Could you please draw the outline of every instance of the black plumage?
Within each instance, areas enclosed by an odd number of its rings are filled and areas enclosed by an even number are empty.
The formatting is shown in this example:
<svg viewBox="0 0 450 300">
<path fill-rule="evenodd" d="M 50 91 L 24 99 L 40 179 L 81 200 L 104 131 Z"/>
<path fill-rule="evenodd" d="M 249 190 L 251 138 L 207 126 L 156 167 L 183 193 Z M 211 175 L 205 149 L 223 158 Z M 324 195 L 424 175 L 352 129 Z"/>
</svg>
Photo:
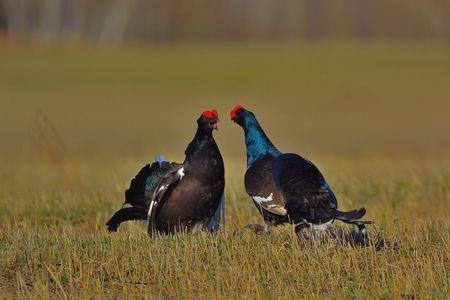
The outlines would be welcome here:
<svg viewBox="0 0 450 300">
<path fill-rule="evenodd" d="M 364 225 L 371 221 L 360 221 L 366 212 L 364 208 L 347 212 L 339 211 L 336 197 L 318 168 L 310 161 L 296 154 L 280 152 L 267 137 L 253 113 L 238 105 L 230 112 L 232 120 L 244 129 L 246 146 L 247 162 L 248 167 L 245 176 L 245 187 L 248 194 L 252 197 L 254 202 L 264 219 L 266 224 L 262 229 L 260 225 L 249 225 L 256 231 L 268 231 L 273 226 L 285 223 L 295 223 L 297 232 L 306 227 L 322 230 L 326 229 L 334 220 L 338 220 L 357 225 L 364 234 L 367 234 Z"/>
<path fill-rule="evenodd" d="M 155 232 L 167 234 L 182 230 L 193 231 L 204 229 L 212 218 L 220 202 L 224 187 L 224 166 L 221 154 L 212 134 L 213 129 L 217 129 L 218 115 L 216 110 L 203 112 L 197 121 L 197 130 L 193 139 L 189 144 L 185 152 L 186 158 L 182 164 L 165 162 L 156 162 L 151 165 L 145 165 L 132 181 L 125 193 L 125 202 L 121 209 L 117 211 L 107 223 L 108 231 L 116 231 L 121 222 L 132 220 L 148 220 L 148 234 Z"/>
</svg>

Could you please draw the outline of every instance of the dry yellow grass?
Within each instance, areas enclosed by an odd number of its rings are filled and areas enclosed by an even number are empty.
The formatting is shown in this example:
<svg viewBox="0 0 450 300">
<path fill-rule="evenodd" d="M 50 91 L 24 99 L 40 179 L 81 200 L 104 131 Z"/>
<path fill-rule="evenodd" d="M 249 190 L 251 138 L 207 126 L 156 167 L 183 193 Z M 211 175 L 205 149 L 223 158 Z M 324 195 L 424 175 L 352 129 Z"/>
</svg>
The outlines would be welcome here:
<svg viewBox="0 0 450 300">
<path fill-rule="evenodd" d="M 121 226 L 119 232 L 111 235 L 106 232 L 104 224 L 113 208 L 119 206 L 125 181 L 114 179 L 103 187 L 75 188 L 73 193 L 61 187 L 42 192 L 20 192 L 2 197 L 1 244 L 1 287 L 6 294 L 29 297 L 82 296 L 128 297 L 134 295 L 153 297 L 215 298 L 248 296 L 253 297 L 289 298 L 326 296 L 347 297 L 428 297 L 445 298 L 449 291 L 450 232 L 448 218 L 449 162 L 436 169 L 432 163 L 417 168 L 408 163 L 402 164 L 384 161 L 381 169 L 378 163 L 350 162 L 339 164 L 329 162 L 330 167 L 341 170 L 332 178 L 343 207 L 348 208 L 363 205 L 369 209 L 368 217 L 377 223 L 370 227 L 373 244 L 366 246 L 357 244 L 349 227 L 335 224 L 333 232 L 336 236 L 315 236 L 308 234 L 298 240 L 291 227 L 281 228 L 269 236 L 259 236 L 237 230 L 249 222 L 260 221 L 249 199 L 241 192 L 240 181 L 229 177 L 227 192 L 227 229 L 216 236 L 206 234 L 147 237 L 145 227 L 137 222 Z M 85 172 L 84 176 L 97 183 L 106 182 L 108 178 Z"/>
<path fill-rule="evenodd" d="M 380 42 L 374 44 L 334 42 L 328 43 L 281 45 L 164 46 L 118 50 L 58 47 L 29 49 L 8 45 L 0 49 L 0 56 L 9 58 L 0 62 L 0 98 L 3 113 L 0 120 L 0 297 L 53 298 L 93 297 L 97 298 L 350 298 L 448 298 L 450 291 L 450 155 L 449 85 L 443 82 L 450 77 L 450 52 L 447 44 L 431 43 L 427 46 L 412 43 L 392 45 Z M 163 150 L 171 159 L 181 160 L 183 150 L 193 133 L 195 116 L 210 106 L 217 106 L 223 115 L 221 129 L 216 135 L 226 162 L 227 225 L 217 236 L 206 234 L 147 237 L 144 224 L 130 222 L 120 227 L 117 233 L 109 235 L 104 225 L 111 213 L 121 205 L 124 190 L 141 165 Z M 369 229 L 372 239 L 369 245 L 362 245 L 350 226 L 336 223 L 327 235 L 313 235 L 310 231 L 298 239 L 291 227 L 277 228 L 273 235 L 259 236 L 240 230 L 244 225 L 262 221 L 241 186 L 245 168 L 242 132 L 227 120 L 226 112 L 235 102 L 234 97 L 250 99 L 242 102 L 257 113 L 272 139 L 281 149 L 305 154 L 320 166 L 334 189 L 343 209 L 365 206 L 368 211 L 367 218 L 376 221 Z"/>
</svg>

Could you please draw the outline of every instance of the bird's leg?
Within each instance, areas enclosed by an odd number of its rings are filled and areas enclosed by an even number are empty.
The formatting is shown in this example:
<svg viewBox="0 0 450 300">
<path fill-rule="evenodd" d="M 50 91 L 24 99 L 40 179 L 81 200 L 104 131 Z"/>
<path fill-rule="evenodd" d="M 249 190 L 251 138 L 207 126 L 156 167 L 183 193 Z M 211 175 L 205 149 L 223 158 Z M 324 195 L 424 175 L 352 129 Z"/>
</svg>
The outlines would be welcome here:
<svg viewBox="0 0 450 300">
<path fill-rule="evenodd" d="M 348 224 L 352 224 L 357 226 L 363 236 L 364 240 L 369 240 L 369 236 L 365 226 L 367 224 L 373 224 L 373 222 L 372 221 L 356 220 L 352 220 L 338 219 Z"/>
<path fill-rule="evenodd" d="M 364 240 L 369 240 L 369 235 L 366 229 L 365 224 L 356 224 L 358 228 L 363 236 Z"/>
<path fill-rule="evenodd" d="M 207 227 L 207 225 L 209 220 L 207 219 L 200 221 L 192 225 L 191 229 L 190 229 L 192 234 L 199 233 L 197 232 L 204 231 Z"/>
<path fill-rule="evenodd" d="M 303 222 L 295 226 L 295 230 L 296 234 L 298 234 L 304 229 L 310 228 L 310 227 L 307 223 Z"/>
<path fill-rule="evenodd" d="M 300 236 L 300 234 L 304 229 L 308 229 L 311 228 L 310 224 L 304 219 L 302 218 L 300 221 L 300 223 L 297 223 L 295 227 L 295 233 L 298 235 L 296 236 Z"/>
<path fill-rule="evenodd" d="M 264 233 L 272 233 L 272 230 L 274 226 L 270 223 L 269 222 L 265 222 L 264 231 Z"/>
</svg>

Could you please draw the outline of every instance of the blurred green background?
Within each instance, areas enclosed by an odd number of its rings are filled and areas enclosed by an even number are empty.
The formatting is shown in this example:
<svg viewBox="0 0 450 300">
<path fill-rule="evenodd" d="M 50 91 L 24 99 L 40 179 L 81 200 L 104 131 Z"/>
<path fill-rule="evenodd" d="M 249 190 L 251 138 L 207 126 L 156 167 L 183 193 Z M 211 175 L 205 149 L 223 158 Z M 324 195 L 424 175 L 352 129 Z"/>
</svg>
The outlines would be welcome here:
<svg viewBox="0 0 450 300">
<path fill-rule="evenodd" d="M 100 156 L 146 156 L 150 158 L 162 151 L 172 154 L 180 161 L 185 146 L 194 133 L 197 117 L 205 109 L 216 107 L 221 113 L 221 127 L 216 136 L 224 153 L 243 161 L 244 148 L 242 130 L 230 122 L 228 112 L 236 104 L 241 104 L 255 112 L 271 138 L 283 150 L 303 153 L 350 157 L 382 154 L 392 156 L 412 155 L 419 158 L 425 155 L 447 155 L 450 148 L 450 43 L 432 41 L 425 44 L 416 41 L 400 42 L 377 40 L 373 41 L 330 41 L 266 43 L 260 42 L 214 44 L 138 45 L 116 49 L 88 46 L 51 45 L 41 46 L 27 43 L 13 44 L 4 43 L 0 51 L 0 97 L 2 104 L 0 123 L 0 150 L 4 159 L 12 159 L 23 154 L 36 154 L 31 134 L 37 112 L 41 112 L 48 117 L 71 150 L 77 155 L 90 158 Z"/>
</svg>

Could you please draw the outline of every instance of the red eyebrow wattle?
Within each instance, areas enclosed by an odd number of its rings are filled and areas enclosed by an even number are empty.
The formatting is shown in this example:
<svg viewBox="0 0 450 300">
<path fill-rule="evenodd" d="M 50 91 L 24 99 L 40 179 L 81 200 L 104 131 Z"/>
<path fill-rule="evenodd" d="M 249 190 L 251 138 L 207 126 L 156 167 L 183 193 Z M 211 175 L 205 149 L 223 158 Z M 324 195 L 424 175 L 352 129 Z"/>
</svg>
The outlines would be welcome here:
<svg viewBox="0 0 450 300">
<path fill-rule="evenodd" d="M 206 110 L 202 113 L 203 115 L 206 119 L 209 119 L 213 116 L 212 115 L 211 111 Z"/>
<path fill-rule="evenodd" d="M 243 108 L 241 105 L 237 105 L 230 111 L 230 115 L 231 119 L 234 119 L 235 117 L 236 112 L 240 109 Z"/>
</svg>

